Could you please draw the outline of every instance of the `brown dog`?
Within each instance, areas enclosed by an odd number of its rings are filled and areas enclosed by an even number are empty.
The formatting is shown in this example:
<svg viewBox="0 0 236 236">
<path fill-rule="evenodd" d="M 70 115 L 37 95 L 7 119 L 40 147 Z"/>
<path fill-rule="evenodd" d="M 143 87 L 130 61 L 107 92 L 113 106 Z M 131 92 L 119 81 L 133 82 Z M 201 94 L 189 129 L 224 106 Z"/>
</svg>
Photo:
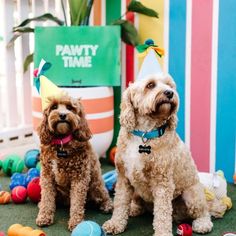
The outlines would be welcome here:
<svg viewBox="0 0 236 236">
<path fill-rule="evenodd" d="M 44 111 L 43 120 L 38 130 L 41 144 L 41 153 L 40 158 L 42 167 L 40 180 L 41 188 L 41 201 L 39 204 L 39 212 L 36 221 L 37 225 L 42 226 L 53 224 L 54 215 L 56 208 L 56 198 L 60 203 L 70 203 L 70 217 L 68 225 L 69 230 L 71 230 L 84 219 L 85 204 L 87 197 L 97 203 L 103 211 L 108 212 L 112 210 L 112 203 L 106 190 L 102 179 L 100 165 L 97 155 L 94 152 L 88 140 L 91 138 L 91 135 L 80 100 L 73 99 L 68 96 L 65 96 L 59 99 L 50 98 L 50 105 Z"/>
</svg>

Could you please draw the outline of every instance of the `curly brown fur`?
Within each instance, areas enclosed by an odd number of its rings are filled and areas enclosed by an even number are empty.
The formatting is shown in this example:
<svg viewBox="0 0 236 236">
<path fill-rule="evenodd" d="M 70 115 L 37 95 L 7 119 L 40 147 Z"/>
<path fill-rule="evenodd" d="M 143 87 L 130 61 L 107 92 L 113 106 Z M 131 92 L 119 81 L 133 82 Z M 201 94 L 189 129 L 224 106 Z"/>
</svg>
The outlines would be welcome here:
<svg viewBox="0 0 236 236">
<path fill-rule="evenodd" d="M 187 210 L 181 211 L 183 215 L 181 219 L 191 217 L 193 220 L 193 231 L 200 233 L 206 233 L 212 230 L 212 225 L 202 185 L 200 185 L 197 170 L 188 148 L 180 139 L 175 130 L 177 122 L 176 113 L 178 109 L 179 100 L 175 84 L 171 77 L 167 75 L 163 76 L 153 75 L 130 85 L 128 89 L 124 92 L 121 107 L 121 128 L 118 139 L 116 156 L 115 158 L 118 175 L 118 181 L 114 201 L 114 211 L 111 219 L 104 223 L 103 227 L 106 232 L 116 234 L 123 232 L 126 228 L 129 214 L 133 216 L 143 213 L 147 205 L 153 205 L 154 220 L 153 221 L 154 235 L 159 236 L 172 236 L 172 215 L 173 211 L 172 203 L 174 199 L 181 196 L 185 204 Z M 140 137 L 133 135 L 130 131 L 134 130 L 149 131 L 154 129 L 164 124 L 168 125 L 163 136 L 149 140 L 147 144 L 151 146 L 151 154 L 139 153 L 139 145 L 144 145 Z"/>
<path fill-rule="evenodd" d="M 42 122 L 38 130 L 41 143 L 41 153 L 40 157 L 42 168 L 40 179 L 41 189 L 41 201 L 39 204 L 39 212 L 36 221 L 37 225 L 42 226 L 53 224 L 54 215 L 56 208 L 56 199 L 63 203 L 70 203 L 70 217 L 67 229 L 71 230 L 84 219 L 84 209 L 87 198 L 89 198 L 99 205 L 101 209 L 107 212 L 112 211 L 112 203 L 106 190 L 102 179 L 100 165 L 98 158 L 94 152 L 89 142 L 91 135 L 80 100 L 73 99 L 67 96 L 59 98 L 50 98 L 50 105 L 44 111 Z M 69 153 L 66 158 L 57 157 L 57 152 L 62 146 L 52 143 L 52 139 L 65 137 L 71 133 L 73 137 L 71 141 L 63 145 L 63 150 Z"/>
</svg>

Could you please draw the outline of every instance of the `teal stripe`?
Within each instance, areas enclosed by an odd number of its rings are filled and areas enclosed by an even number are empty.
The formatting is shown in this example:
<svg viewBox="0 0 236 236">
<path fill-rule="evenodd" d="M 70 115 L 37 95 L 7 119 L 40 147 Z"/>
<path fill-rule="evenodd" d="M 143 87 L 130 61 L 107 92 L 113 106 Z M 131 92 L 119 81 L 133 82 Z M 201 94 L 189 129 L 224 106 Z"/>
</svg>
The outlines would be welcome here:
<svg viewBox="0 0 236 236">
<path fill-rule="evenodd" d="M 185 65 L 186 61 L 185 58 L 186 36 L 186 0 L 170 0 L 170 8 L 169 31 L 169 72 L 174 79 L 177 85 L 177 89 L 179 94 L 180 100 L 180 106 L 178 114 L 179 123 L 178 124 L 177 131 L 180 136 L 184 141 L 185 137 Z"/>
<path fill-rule="evenodd" d="M 116 145 L 116 143 L 120 127 L 119 122 L 120 108 L 119 110 L 121 99 L 121 88 L 119 85 L 118 87 L 114 87 L 114 134 L 112 143 L 110 148 L 111 148 Z M 117 19 L 121 16 L 121 0 L 106 0 L 106 24 L 110 24 L 113 21 Z"/>
<path fill-rule="evenodd" d="M 233 177 L 235 165 L 235 145 L 236 123 L 236 50 L 236 29 L 235 25 L 236 13 L 236 4 L 235 0 L 220 0 L 219 11 L 219 23 L 218 56 L 218 70 L 217 93 L 216 139 L 216 169 L 220 169 L 224 171 L 227 180 L 231 182 L 233 181 L 232 177 Z"/>
</svg>

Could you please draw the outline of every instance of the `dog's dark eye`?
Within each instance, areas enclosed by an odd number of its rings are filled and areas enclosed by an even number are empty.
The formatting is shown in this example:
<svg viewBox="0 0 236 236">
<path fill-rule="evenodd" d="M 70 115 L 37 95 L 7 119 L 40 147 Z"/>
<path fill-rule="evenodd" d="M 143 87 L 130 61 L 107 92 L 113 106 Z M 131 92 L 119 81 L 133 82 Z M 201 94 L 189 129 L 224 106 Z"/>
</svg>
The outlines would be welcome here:
<svg viewBox="0 0 236 236">
<path fill-rule="evenodd" d="M 151 89 L 152 89 L 156 86 L 155 82 L 149 82 L 146 86 L 146 88 Z"/>
<path fill-rule="evenodd" d="M 73 110 L 74 108 L 70 105 L 66 105 L 66 108 L 69 110 Z"/>
<path fill-rule="evenodd" d="M 59 105 L 55 104 L 51 107 L 51 110 L 54 110 L 58 108 L 58 106 Z"/>
</svg>

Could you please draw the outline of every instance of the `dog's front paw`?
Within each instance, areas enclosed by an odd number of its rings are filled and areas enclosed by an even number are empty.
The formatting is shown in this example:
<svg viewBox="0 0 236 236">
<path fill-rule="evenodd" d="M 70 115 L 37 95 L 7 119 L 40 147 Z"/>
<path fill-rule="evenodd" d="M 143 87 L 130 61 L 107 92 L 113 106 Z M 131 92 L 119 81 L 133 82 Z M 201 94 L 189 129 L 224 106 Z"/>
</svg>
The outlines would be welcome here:
<svg viewBox="0 0 236 236">
<path fill-rule="evenodd" d="M 194 220 L 192 224 L 192 228 L 194 232 L 203 234 L 206 233 L 210 232 L 212 230 L 213 224 L 211 221 L 210 216 L 204 216 L 206 217 L 201 217 Z"/>
<path fill-rule="evenodd" d="M 48 215 L 39 214 L 37 218 L 36 219 L 36 224 L 39 226 L 47 226 L 53 224 L 53 218 L 55 218 L 51 215 L 52 216 Z"/>
<path fill-rule="evenodd" d="M 121 223 L 122 222 L 117 221 L 109 220 L 105 222 L 102 227 L 106 233 L 109 233 L 115 235 L 113 234 L 118 234 L 123 232 L 125 229 L 126 225 Z"/>
<path fill-rule="evenodd" d="M 70 219 L 68 223 L 68 230 L 71 231 L 80 223 L 81 223 L 82 219 L 78 219 L 72 218 L 74 219 Z"/>
<path fill-rule="evenodd" d="M 102 212 L 108 213 L 112 212 L 113 208 L 113 204 L 111 200 L 109 198 L 109 200 L 105 202 L 100 205 L 100 210 L 104 211 Z"/>
</svg>

